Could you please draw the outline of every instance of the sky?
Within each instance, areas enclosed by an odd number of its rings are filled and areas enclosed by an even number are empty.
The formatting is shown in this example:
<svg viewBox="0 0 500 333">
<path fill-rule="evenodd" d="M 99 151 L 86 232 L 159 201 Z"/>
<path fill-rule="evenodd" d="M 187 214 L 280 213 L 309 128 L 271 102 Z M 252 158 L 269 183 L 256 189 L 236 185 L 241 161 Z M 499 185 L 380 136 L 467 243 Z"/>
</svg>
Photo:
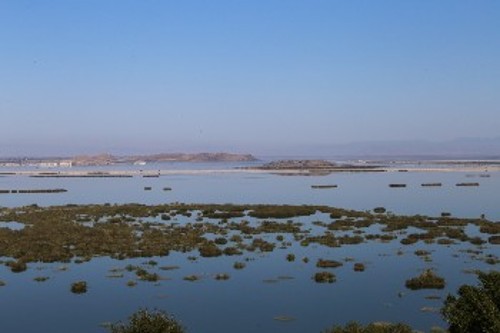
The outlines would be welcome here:
<svg viewBox="0 0 500 333">
<path fill-rule="evenodd" d="M 260 0 L 174 1 L 162 0 L 0 0 L 0 156 L 95 153 L 108 152 L 117 154 L 186 151 L 223 151 L 262 154 L 294 154 L 310 147 L 365 141 L 418 140 L 445 141 L 460 137 L 499 137 L 500 129 L 500 0 L 378 0 L 328 1 Z"/>
</svg>

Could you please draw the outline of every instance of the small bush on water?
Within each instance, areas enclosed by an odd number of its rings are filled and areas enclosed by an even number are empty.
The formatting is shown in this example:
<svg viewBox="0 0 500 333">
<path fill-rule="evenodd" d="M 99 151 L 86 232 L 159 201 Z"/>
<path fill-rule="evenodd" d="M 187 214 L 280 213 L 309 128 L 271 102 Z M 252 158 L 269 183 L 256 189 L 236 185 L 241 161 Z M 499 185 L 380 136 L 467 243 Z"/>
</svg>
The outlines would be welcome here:
<svg viewBox="0 0 500 333">
<path fill-rule="evenodd" d="M 313 277 L 314 280 L 318 283 L 332 283 L 336 281 L 336 276 L 332 273 L 324 271 L 322 272 L 317 272 Z"/>
<path fill-rule="evenodd" d="M 140 309 L 129 317 L 128 323 L 121 323 L 113 324 L 109 327 L 110 333 L 183 333 L 186 331 L 177 320 L 172 316 L 163 311 L 157 310 L 150 311 L 146 309 Z"/>
<path fill-rule="evenodd" d="M 432 270 L 426 269 L 422 274 L 417 277 L 407 280 L 405 284 L 407 288 L 414 290 L 423 289 L 443 289 L 445 286 L 445 282 L 444 278 L 437 276 Z"/>
<path fill-rule="evenodd" d="M 71 292 L 77 294 L 82 294 L 87 292 L 87 283 L 84 281 L 80 281 L 73 283 L 71 286 Z"/>
<path fill-rule="evenodd" d="M 26 263 L 23 261 L 19 260 L 17 261 L 12 261 L 6 264 L 10 267 L 10 268 L 12 272 L 16 273 L 20 273 L 21 272 L 26 271 L 27 267 Z"/>
<path fill-rule="evenodd" d="M 365 269 L 365 265 L 362 263 L 355 263 L 354 266 L 354 271 L 359 272 L 363 272 Z"/>
</svg>

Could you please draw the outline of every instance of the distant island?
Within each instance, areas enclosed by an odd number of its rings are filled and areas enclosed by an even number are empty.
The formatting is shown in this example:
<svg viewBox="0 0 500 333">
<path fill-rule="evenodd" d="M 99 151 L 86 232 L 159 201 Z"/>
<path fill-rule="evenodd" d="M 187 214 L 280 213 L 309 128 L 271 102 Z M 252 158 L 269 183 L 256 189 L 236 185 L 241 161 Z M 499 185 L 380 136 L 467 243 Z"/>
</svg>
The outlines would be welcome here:
<svg viewBox="0 0 500 333">
<path fill-rule="evenodd" d="M 274 161 L 258 166 L 245 167 L 242 169 L 275 171 L 284 171 L 318 173 L 327 173 L 337 171 L 348 171 L 352 172 L 359 171 L 385 171 L 378 165 L 340 164 L 318 159 L 300 159 L 296 160 L 280 160 Z"/>
<path fill-rule="evenodd" d="M 216 153 L 159 153 L 161 154 L 141 155 L 117 156 L 109 154 L 89 155 L 83 155 L 72 157 L 44 157 L 4 158 L 0 158 L 0 166 L 9 167 L 26 166 L 49 167 L 93 166 L 97 166 L 123 164 L 135 164 L 142 165 L 150 163 L 169 162 L 238 162 L 257 161 L 257 158 L 250 154 Z"/>
</svg>

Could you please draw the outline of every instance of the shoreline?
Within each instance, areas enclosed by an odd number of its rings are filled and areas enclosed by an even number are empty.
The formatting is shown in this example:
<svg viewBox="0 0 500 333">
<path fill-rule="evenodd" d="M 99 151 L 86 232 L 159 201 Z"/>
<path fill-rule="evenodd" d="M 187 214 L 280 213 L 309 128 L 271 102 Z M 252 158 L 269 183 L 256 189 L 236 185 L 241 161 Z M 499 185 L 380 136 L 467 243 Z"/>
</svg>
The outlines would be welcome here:
<svg viewBox="0 0 500 333">
<path fill-rule="evenodd" d="M 372 169 L 347 168 L 325 169 L 316 170 L 312 169 L 260 169 L 256 168 L 234 169 L 171 169 L 149 170 L 105 170 L 107 171 L 93 169 L 85 170 L 52 170 L 48 169 L 42 170 L 10 170 L 3 172 L 0 171 L 0 176 L 26 176 L 44 178 L 70 178 L 74 177 L 97 178 L 112 178 L 142 176 L 183 175 L 225 174 L 266 174 L 289 175 L 326 175 L 336 173 L 388 173 L 397 172 L 401 173 L 408 172 L 420 172 L 424 173 L 431 172 L 441 173 L 458 172 L 472 172 L 477 173 L 496 172 L 500 172 L 500 166 L 490 166 L 472 166 L 468 167 L 464 166 L 436 168 L 438 167 L 421 167 L 404 168 L 392 167 L 380 167 Z"/>
</svg>

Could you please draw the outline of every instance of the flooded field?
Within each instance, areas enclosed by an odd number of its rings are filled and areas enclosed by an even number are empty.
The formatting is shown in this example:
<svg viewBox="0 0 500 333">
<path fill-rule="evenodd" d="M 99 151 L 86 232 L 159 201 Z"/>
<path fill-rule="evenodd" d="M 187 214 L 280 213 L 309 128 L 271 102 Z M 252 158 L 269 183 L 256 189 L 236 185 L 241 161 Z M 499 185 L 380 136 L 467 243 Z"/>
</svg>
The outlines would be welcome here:
<svg viewBox="0 0 500 333">
<path fill-rule="evenodd" d="M 175 315 L 190 332 L 319 332 L 333 325 L 355 320 L 362 322 L 383 321 L 404 322 L 419 330 L 428 331 L 435 326 L 446 327 L 438 311 L 448 293 L 455 293 L 460 284 L 476 284 L 475 270 L 498 269 L 498 220 L 500 216 L 495 199 L 500 183 L 500 174 L 442 173 L 346 173 L 323 176 L 288 176 L 240 172 L 121 178 L 40 178 L 7 175 L 0 178 L 0 189 L 40 189 L 65 188 L 67 193 L 0 193 L 0 247 L 2 264 L 0 268 L 0 319 L 6 332 L 106 332 L 106 323 L 122 320 L 140 307 L 159 308 Z M 467 182 L 478 182 L 479 186 L 455 186 Z M 389 184 L 406 184 L 405 188 L 391 188 Z M 431 284 L 419 283 L 430 278 Z M 437 183 L 442 186 L 421 186 Z"/>
</svg>

